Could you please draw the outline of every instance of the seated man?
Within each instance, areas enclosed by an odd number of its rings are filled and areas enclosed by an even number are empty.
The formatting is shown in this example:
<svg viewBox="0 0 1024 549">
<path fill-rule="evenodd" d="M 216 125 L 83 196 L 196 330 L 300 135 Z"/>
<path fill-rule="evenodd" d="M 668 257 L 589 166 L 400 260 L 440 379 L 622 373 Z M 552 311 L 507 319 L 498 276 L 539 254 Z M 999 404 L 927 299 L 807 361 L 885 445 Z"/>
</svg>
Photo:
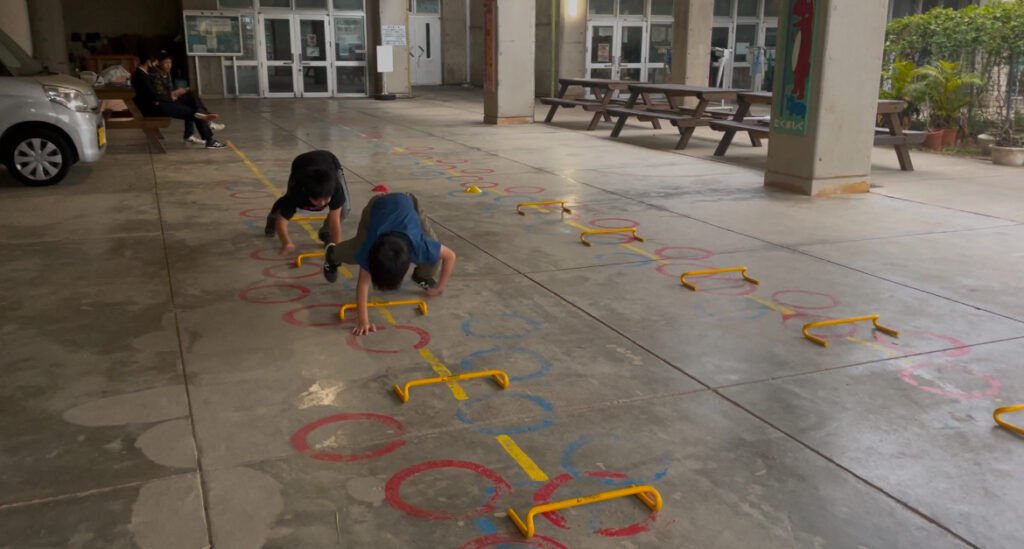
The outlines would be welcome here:
<svg viewBox="0 0 1024 549">
<path fill-rule="evenodd" d="M 184 120 L 186 128 L 186 136 L 191 135 L 194 128 L 198 128 L 200 135 L 203 139 L 207 148 L 217 149 L 226 147 L 223 143 L 215 140 L 205 115 L 196 116 L 197 111 L 180 104 L 176 104 L 170 96 L 158 94 L 154 86 L 149 73 L 157 61 L 158 55 L 142 55 L 139 65 L 131 79 L 131 84 L 136 94 L 133 100 L 143 115 L 147 117 L 169 117 Z"/>
<path fill-rule="evenodd" d="M 188 88 L 174 88 L 172 83 L 171 72 L 173 65 L 173 60 L 170 54 L 164 50 L 157 55 L 158 59 L 154 67 L 150 69 L 149 74 L 152 80 L 154 88 L 158 96 L 171 98 L 175 104 L 183 105 L 195 112 L 195 117 L 207 120 L 212 131 L 222 131 L 226 125 L 214 121 L 219 115 L 211 113 L 198 95 Z M 187 143 L 203 143 L 203 140 L 196 138 L 193 133 L 193 127 L 186 120 L 184 140 Z"/>
</svg>

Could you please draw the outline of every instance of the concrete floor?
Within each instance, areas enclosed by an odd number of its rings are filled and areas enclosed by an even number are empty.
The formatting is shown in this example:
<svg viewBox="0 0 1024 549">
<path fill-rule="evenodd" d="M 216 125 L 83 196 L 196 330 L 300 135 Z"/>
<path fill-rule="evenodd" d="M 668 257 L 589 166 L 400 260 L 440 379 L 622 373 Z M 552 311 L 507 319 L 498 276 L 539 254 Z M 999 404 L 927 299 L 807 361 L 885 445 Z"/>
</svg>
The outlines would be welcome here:
<svg viewBox="0 0 1024 549">
<path fill-rule="evenodd" d="M 609 125 L 588 134 L 583 113 L 563 110 L 552 125 L 484 127 L 479 96 L 462 90 L 423 90 L 415 100 L 391 102 L 314 100 L 213 101 L 229 127 L 222 134 L 237 150 L 187 149 L 169 130 L 166 155 L 151 155 L 135 136 L 115 133 L 103 163 L 79 166 L 56 188 L 26 189 L 0 173 L 0 250 L 3 254 L 0 392 L 0 547 L 21 549 L 49 547 L 236 548 L 374 547 L 705 548 L 1020 548 L 1024 542 L 1024 440 L 993 425 L 993 408 L 1024 401 L 1024 225 L 1023 172 L 981 161 L 915 153 L 916 173 L 899 172 L 892 149 L 876 148 L 872 194 L 815 200 L 765 189 L 760 182 L 766 153 L 738 139 L 726 159 L 710 160 L 718 135 L 702 129 L 685 152 L 671 151 L 676 132 L 631 124 L 619 140 L 608 139 Z M 260 230 L 275 187 L 283 187 L 293 155 L 315 148 L 333 150 L 345 165 L 357 213 L 377 183 L 418 195 L 459 260 L 450 286 L 423 317 L 409 306 L 371 313 L 386 330 L 355 340 L 337 320 L 337 306 L 353 301 L 353 279 L 324 283 L 315 259 L 295 270 Z M 665 500 L 656 514 L 632 497 L 536 517 L 537 537 L 524 543 L 504 512 L 631 485 L 651 484 Z M 390 385 L 443 373 L 493 369 L 507 370 L 513 382 L 504 392 L 488 379 L 413 388 L 409 403 L 399 404 Z M 866 314 L 902 331 L 897 340 L 861 324 L 821 330 L 833 343 L 826 350 L 802 338 L 799 327 L 810 320 Z M 678 284 L 683 271 L 743 265 L 762 283 L 757 287 L 729 275 L 698 279 L 694 293 Z M 579 227 L 635 226 L 645 242 L 596 235 L 591 249 L 578 243 Z M 517 201 L 566 198 L 574 214 L 513 211 Z M 306 251 L 318 248 L 306 230 L 294 223 L 290 231 Z M 487 188 L 480 196 L 461 193 L 468 182 Z M 394 298 L 419 297 L 411 283 Z"/>
</svg>

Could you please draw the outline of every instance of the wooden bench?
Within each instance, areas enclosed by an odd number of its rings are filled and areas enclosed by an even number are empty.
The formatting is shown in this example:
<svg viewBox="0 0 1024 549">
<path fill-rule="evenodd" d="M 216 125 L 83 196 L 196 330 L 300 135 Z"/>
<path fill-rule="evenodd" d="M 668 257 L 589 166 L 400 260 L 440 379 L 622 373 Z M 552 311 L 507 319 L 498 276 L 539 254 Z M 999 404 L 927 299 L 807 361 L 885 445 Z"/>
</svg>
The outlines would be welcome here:
<svg viewBox="0 0 1024 549">
<path fill-rule="evenodd" d="M 128 130 L 132 129 L 141 130 L 146 137 L 152 152 L 165 155 L 166 151 L 161 142 L 163 137 L 159 129 L 168 128 L 173 118 L 165 117 L 144 117 L 133 100 L 135 93 L 131 87 L 123 86 L 103 86 L 95 89 L 97 96 L 103 100 L 123 100 L 128 111 L 120 111 L 116 114 L 125 116 L 116 116 L 110 111 L 104 112 L 107 130 Z"/>
<path fill-rule="evenodd" d="M 582 107 L 584 111 L 595 113 L 586 130 L 591 131 L 595 129 L 602 118 L 610 123 L 611 119 L 607 111 L 610 106 L 624 106 L 626 101 L 614 98 L 615 91 L 628 89 L 629 82 L 604 79 L 580 78 L 559 78 L 560 87 L 555 97 L 548 97 L 540 98 L 540 102 L 551 107 L 545 118 L 545 123 L 550 123 L 559 107 L 568 108 Z M 565 97 L 570 86 L 578 86 L 588 90 L 596 98 L 569 98 Z M 660 129 L 660 124 L 655 118 L 650 121 L 656 129 Z M 649 104 L 649 98 L 644 96 L 644 100 Z"/>
<path fill-rule="evenodd" d="M 881 127 L 876 127 L 875 132 L 874 145 L 907 145 L 920 144 L 924 142 L 927 136 L 927 132 L 919 131 L 905 130 L 899 135 L 891 135 L 888 128 Z"/>
<path fill-rule="evenodd" d="M 634 116 L 643 121 L 648 121 L 655 119 L 668 120 L 674 124 L 682 120 L 689 120 L 693 118 L 692 115 L 670 110 L 651 109 L 639 108 L 612 107 L 607 109 L 608 114 L 618 116 Z"/>
<path fill-rule="evenodd" d="M 635 117 L 642 121 L 669 120 L 678 130 L 680 135 L 675 148 L 685 149 L 696 127 L 709 125 L 712 119 L 706 112 L 712 101 L 732 99 L 736 97 L 736 90 L 669 84 L 632 83 L 628 86 L 631 94 L 624 107 L 608 108 L 607 113 L 619 117 L 610 136 L 614 138 L 619 136 L 627 120 L 631 117 Z M 662 95 L 666 98 L 669 109 L 652 108 L 651 101 L 647 98 L 651 95 Z M 679 100 L 686 97 L 695 97 L 698 104 L 694 107 L 684 107 Z M 638 106 L 639 98 L 644 98 L 645 107 Z"/>
</svg>

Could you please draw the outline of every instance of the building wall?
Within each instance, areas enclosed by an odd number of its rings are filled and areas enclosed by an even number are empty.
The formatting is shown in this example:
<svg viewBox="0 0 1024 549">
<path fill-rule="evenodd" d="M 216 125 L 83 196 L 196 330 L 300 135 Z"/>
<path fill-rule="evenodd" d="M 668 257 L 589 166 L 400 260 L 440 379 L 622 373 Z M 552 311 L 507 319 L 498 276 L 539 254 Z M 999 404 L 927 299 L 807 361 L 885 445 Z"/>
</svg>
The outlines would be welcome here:
<svg viewBox="0 0 1024 549">
<path fill-rule="evenodd" d="M 447 84 L 459 84 L 467 81 L 466 68 L 466 7 L 469 0 L 442 0 L 441 12 L 442 16 L 442 83 Z"/>
<path fill-rule="evenodd" d="M 67 0 L 64 3 L 64 25 L 67 33 L 99 33 L 107 35 L 117 35 L 126 34 L 150 36 L 176 36 L 182 27 L 182 0 L 104 0 L 103 2 Z M 216 0 L 211 3 L 216 9 Z"/>
<path fill-rule="evenodd" d="M 30 29 L 30 24 L 27 0 L 0 0 L 0 28 L 24 49 L 29 54 L 33 53 L 32 37 Z"/>
</svg>

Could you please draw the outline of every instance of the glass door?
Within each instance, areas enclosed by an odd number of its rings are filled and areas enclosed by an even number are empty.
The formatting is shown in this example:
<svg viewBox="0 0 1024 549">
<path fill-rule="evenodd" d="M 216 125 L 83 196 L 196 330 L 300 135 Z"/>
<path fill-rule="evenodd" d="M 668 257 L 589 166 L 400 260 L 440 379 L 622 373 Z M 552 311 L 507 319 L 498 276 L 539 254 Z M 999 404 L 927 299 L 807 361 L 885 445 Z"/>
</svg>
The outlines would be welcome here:
<svg viewBox="0 0 1024 549">
<path fill-rule="evenodd" d="M 295 15 L 295 33 L 300 43 L 299 52 L 299 73 L 297 95 L 301 97 L 326 97 L 331 95 L 329 71 L 328 19 L 327 15 Z"/>
<path fill-rule="evenodd" d="M 266 97 L 292 97 L 296 96 L 295 69 L 296 53 L 292 30 L 293 23 L 290 15 L 277 16 L 267 15 L 260 15 L 260 26 L 263 45 L 261 52 L 262 61 L 261 82 L 262 95 Z"/>
<path fill-rule="evenodd" d="M 618 37 L 616 41 L 617 51 L 614 52 L 616 69 L 613 73 L 615 79 L 639 82 L 645 80 L 644 75 L 645 44 L 646 26 L 642 23 L 629 23 L 621 22 L 617 25 Z"/>
<path fill-rule="evenodd" d="M 360 15 L 347 15 L 345 16 L 335 16 L 333 20 L 334 62 L 334 94 L 341 96 L 367 96 L 367 47 L 365 37 L 364 17 Z"/>
<path fill-rule="evenodd" d="M 588 62 L 589 78 L 613 79 L 615 63 L 615 22 L 591 22 L 588 26 Z"/>
<path fill-rule="evenodd" d="M 242 56 L 222 58 L 224 73 L 226 95 L 238 97 L 257 97 L 261 95 L 260 80 L 260 64 L 257 49 L 257 23 L 255 14 L 241 14 L 242 40 L 243 51 Z"/>
</svg>

